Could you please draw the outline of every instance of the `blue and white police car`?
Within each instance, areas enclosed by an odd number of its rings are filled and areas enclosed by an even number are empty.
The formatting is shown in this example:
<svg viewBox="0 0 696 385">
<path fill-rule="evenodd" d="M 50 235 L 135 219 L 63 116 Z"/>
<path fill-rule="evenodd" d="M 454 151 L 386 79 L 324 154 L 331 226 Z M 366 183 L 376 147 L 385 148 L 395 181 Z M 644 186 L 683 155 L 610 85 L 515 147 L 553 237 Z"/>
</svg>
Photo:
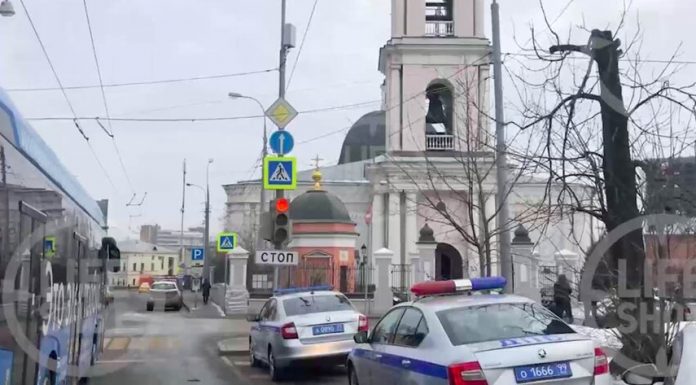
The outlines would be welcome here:
<svg viewBox="0 0 696 385">
<path fill-rule="evenodd" d="M 483 292 L 503 288 L 506 282 L 503 277 L 486 277 L 467 280 L 432 281 L 415 284 L 410 290 L 419 298 L 395 306 L 381 318 L 370 334 L 361 332 L 355 335 L 356 347 L 349 356 L 347 363 L 350 385 L 405 385 L 428 384 L 467 385 L 503 385 L 539 383 L 557 385 L 610 385 L 612 381 L 609 372 L 607 356 L 594 341 L 577 333 L 564 322 L 541 305 L 527 298 L 512 295 L 492 294 Z"/>
<path fill-rule="evenodd" d="M 285 370 L 290 367 L 306 364 L 326 366 L 331 365 L 342 365 L 346 363 L 346 358 L 355 346 L 353 337 L 356 333 L 369 330 L 367 317 L 357 311 L 347 297 L 327 286 L 284 289 L 276 290 L 273 296 L 264 305 L 259 313 L 249 316 L 248 320 L 252 323 L 249 342 L 251 366 L 256 366 L 262 362 L 269 367 L 272 380 L 281 380 Z"/>
</svg>

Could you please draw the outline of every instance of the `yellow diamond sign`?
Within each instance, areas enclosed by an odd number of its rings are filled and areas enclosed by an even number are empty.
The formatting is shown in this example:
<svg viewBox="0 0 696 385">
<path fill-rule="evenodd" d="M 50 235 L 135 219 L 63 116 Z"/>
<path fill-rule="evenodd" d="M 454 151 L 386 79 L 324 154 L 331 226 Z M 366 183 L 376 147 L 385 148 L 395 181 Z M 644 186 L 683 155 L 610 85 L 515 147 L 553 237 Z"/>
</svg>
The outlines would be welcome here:
<svg viewBox="0 0 696 385">
<path fill-rule="evenodd" d="M 266 116 L 280 129 L 284 128 L 299 114 L 284 98 L 280 98 L 270 106 L 266 112 Z"/>
</svg>

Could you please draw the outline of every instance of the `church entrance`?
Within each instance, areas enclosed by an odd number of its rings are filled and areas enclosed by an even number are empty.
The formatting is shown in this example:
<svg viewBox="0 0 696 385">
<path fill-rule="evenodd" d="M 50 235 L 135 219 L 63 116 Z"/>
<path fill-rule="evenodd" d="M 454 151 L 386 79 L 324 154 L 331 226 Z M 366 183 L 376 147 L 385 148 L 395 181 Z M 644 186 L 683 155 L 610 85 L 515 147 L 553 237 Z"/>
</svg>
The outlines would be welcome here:
<svg viewBox="0 0 696 385">
<path fill-rule="evenodd" d="M 446 243 L 438 243 L 436 250 L 435 262 L 436 266 L 436 280 L 459 279 L 463 278 L 463 267 L 462 269 L 463 261 L 461 255 L 454 247 Z"/>
</svg>

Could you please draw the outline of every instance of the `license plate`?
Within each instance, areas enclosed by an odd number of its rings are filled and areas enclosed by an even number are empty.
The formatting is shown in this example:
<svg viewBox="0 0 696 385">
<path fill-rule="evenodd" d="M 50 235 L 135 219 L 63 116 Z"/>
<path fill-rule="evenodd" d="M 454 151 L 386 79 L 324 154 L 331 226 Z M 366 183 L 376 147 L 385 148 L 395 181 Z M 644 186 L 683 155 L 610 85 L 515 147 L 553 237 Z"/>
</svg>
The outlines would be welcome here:
<svg viewBox="0 0 696 385">
<path fill-rule="evenodd" d="M 344 331 L 344 325 L 342 324 L 326 324 L 328 325 L 313 326 L 313 335 L 323 335 L 328 334 L 343 333 Z"/>
<path fill-rule="evenodd" d="M 514 368 L 515 376 L 517 383 L 525 383 L 544 380 L 562 378 L 572 377 L 572 373 L 569 362 L 557 362 L 553 363 L 518 367 Z"/>
</svg>

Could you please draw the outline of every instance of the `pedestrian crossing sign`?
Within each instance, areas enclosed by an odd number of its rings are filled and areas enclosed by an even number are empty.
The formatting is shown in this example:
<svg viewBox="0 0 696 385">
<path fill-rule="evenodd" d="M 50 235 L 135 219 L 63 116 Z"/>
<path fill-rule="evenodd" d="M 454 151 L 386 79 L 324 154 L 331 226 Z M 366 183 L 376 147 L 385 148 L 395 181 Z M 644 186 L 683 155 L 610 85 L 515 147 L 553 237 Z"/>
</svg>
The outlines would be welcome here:
<svg viewBox="0 0 696 385">
<path fill-rule="evenodd" d="M 297 183 L 297 177 L 296 158 L 287 156 L 269 156 L 264 159 L 263 176 L 264 188 L 268 190 L 292 190 L 296 189 Z"/>
<path fill-rule="evenodd" d="M 217 239 L 217 252 L 229 252 L 237 246 L 237 234 L 233 232 L 223 232 L 218 234 Z"/>
</svg>

